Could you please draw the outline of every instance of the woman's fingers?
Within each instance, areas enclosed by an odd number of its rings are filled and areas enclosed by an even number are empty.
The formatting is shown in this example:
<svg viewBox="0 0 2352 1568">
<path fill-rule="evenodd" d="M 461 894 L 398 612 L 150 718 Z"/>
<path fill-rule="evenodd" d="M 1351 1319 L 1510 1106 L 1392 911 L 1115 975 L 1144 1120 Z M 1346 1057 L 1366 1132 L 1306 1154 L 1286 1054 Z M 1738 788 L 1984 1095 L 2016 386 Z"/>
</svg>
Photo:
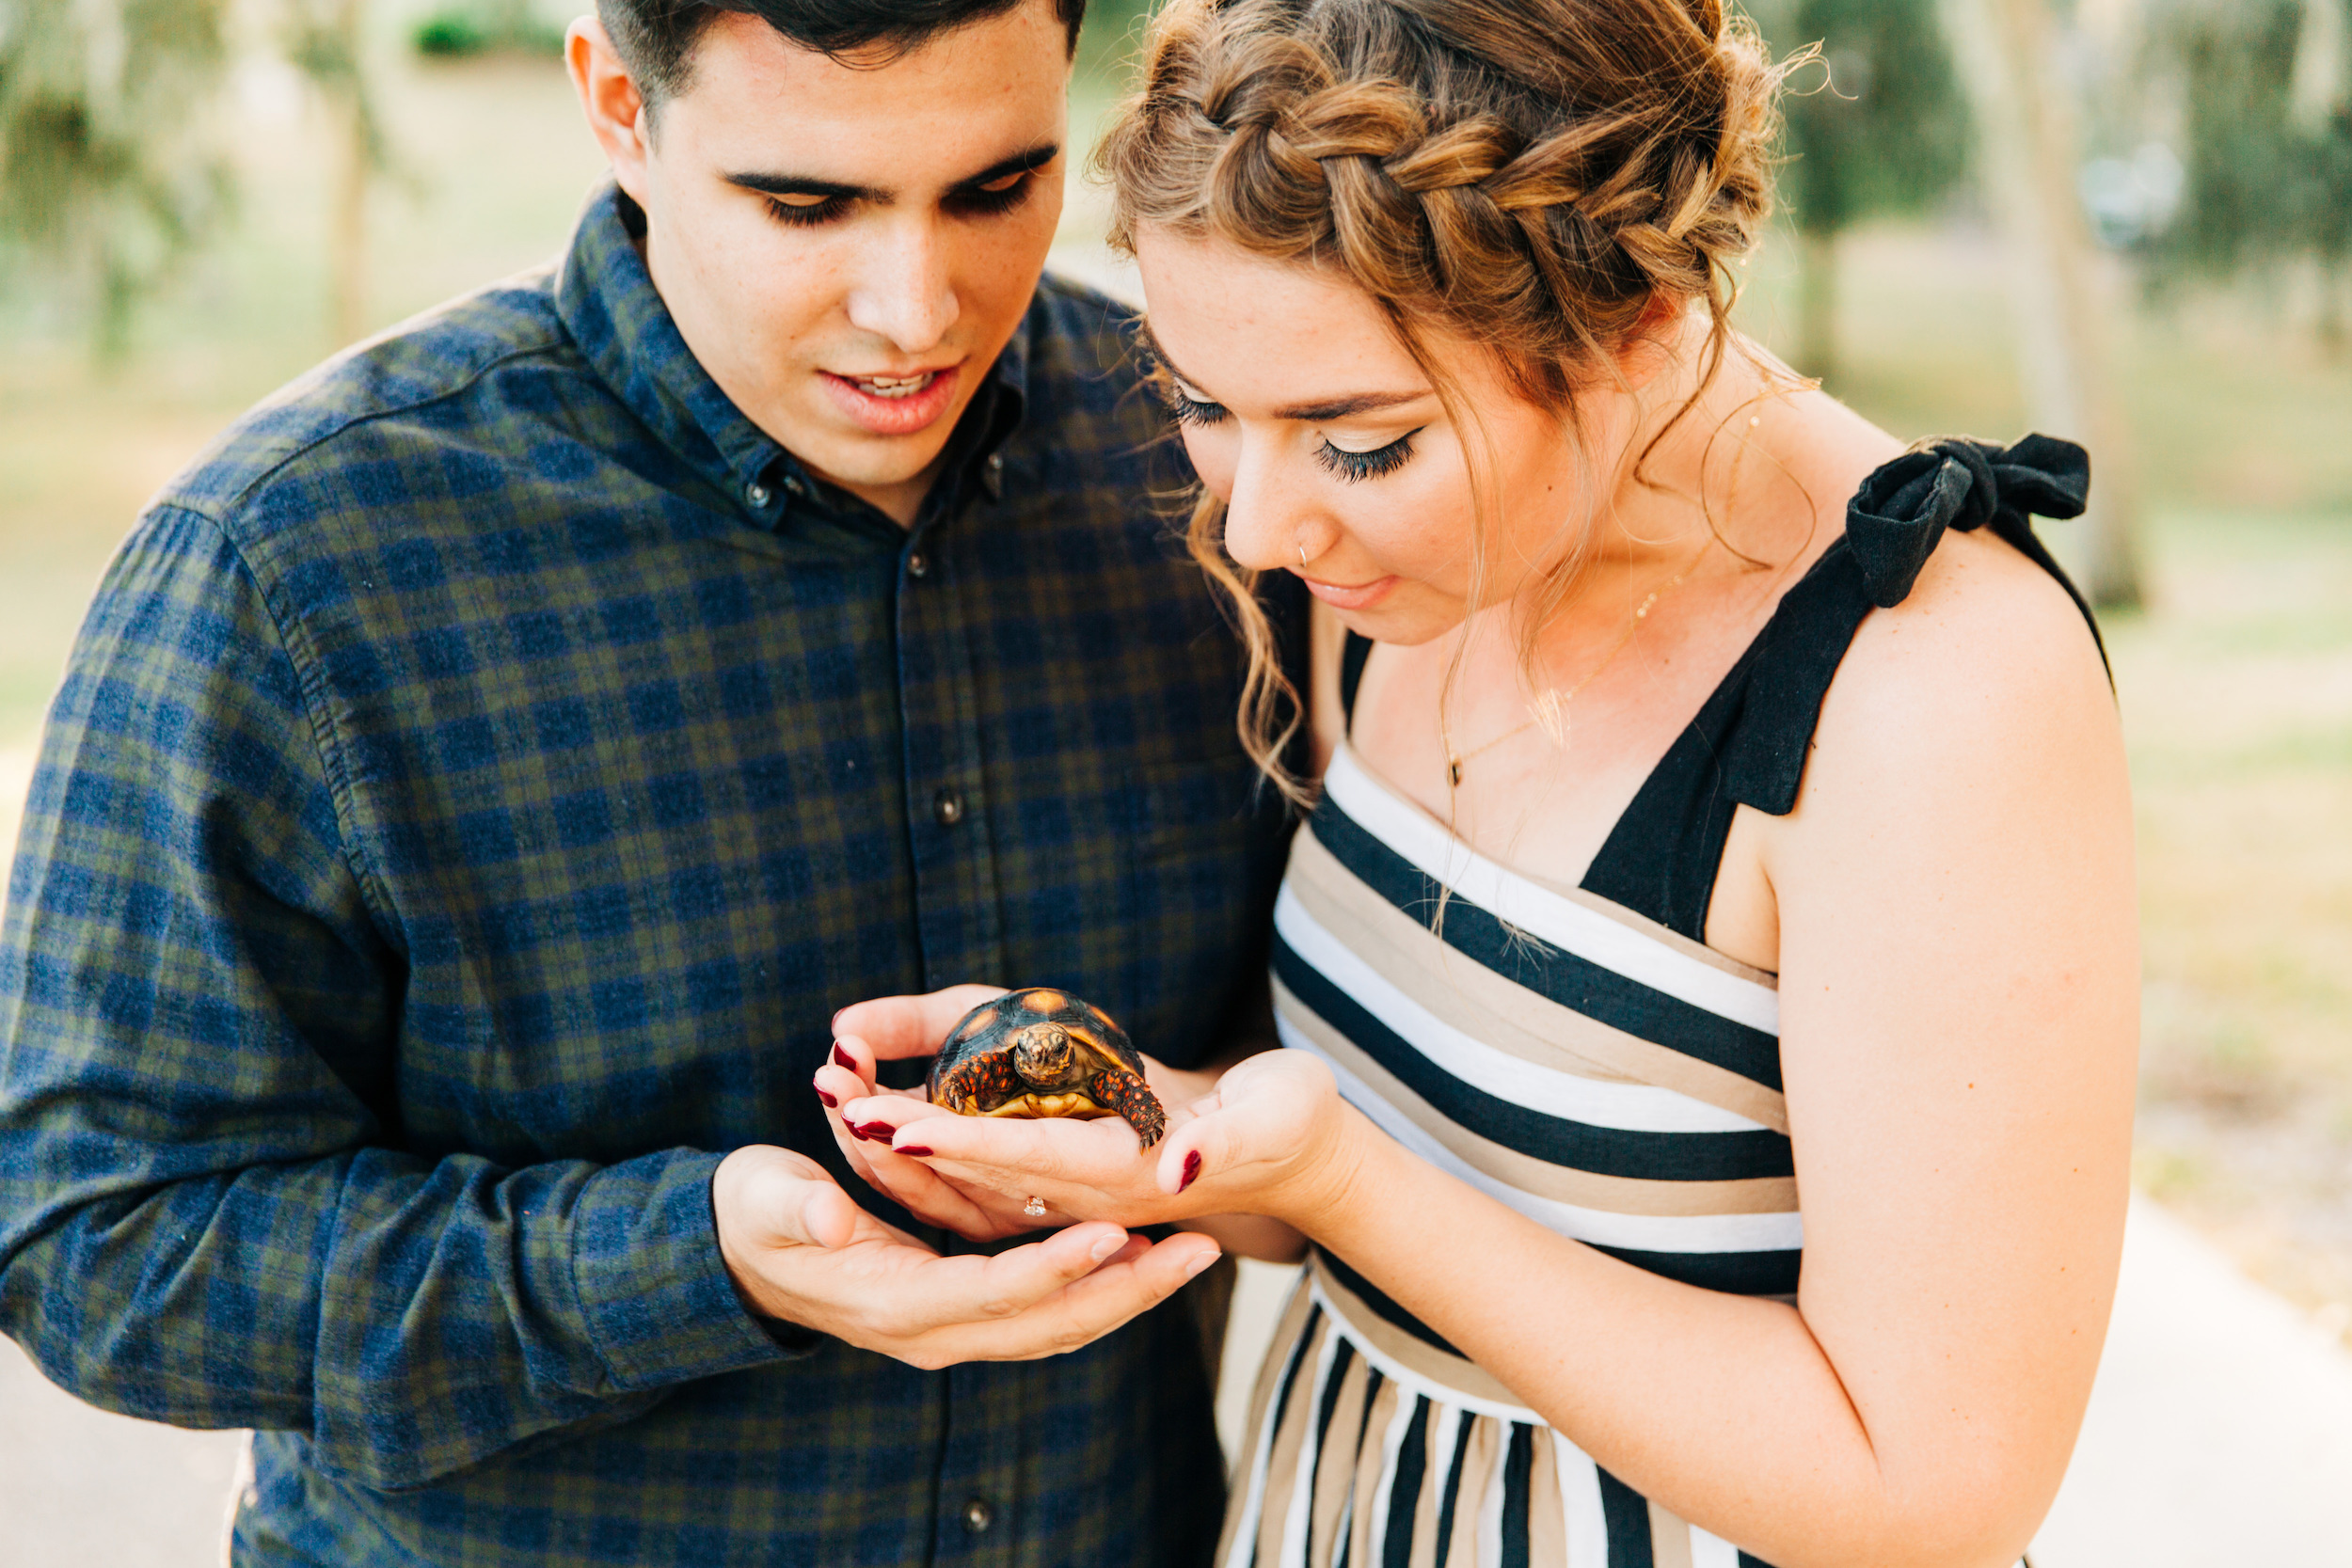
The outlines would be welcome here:
<svg viewBox="0 0 2352 1568">
<path fill-rule="evenodd" d="M 836 1038 L 846 1034 L 858 1036 L 874 1059 L 894 1060 L 935 1054 L 946 1036 L 963 1016 L 981 1004 L 1005 993 L 1004 988 L 963 984 L 929 994 L 871 999 L 845 1008 L 832 1021 Z"/>
</svg>

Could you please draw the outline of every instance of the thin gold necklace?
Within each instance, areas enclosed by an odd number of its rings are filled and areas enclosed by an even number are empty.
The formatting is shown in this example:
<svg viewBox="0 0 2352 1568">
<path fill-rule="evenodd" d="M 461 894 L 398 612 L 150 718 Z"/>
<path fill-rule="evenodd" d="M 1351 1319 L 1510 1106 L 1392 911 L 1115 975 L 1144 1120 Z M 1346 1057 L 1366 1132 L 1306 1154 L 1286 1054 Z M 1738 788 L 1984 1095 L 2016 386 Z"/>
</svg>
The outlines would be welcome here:
<svg viewBox="0 0 2352 1568">
<path fill-rule="evenodd" d="M 1682 585 L 1714 543 L 1711 538 L 1680 572 L 1650 591 L 1633 613 L 1624 631 L 1600 662 L 1573 687 L 1547 689 L 1529 705 L 1534 711 L 1521 723 L 1467 752 L 1453 752 L 1448 736 L 1448 767 L 1450 784 L 1458 788 L 1465 763 L 1555 716 L 1559 724 L 1559 744 L 1565 749 L 1571 726 L 1570 705 L 1575 697 L 1607 672 L 1636 635 L 1647 614 L 1662 595 Z"/>
</svg>

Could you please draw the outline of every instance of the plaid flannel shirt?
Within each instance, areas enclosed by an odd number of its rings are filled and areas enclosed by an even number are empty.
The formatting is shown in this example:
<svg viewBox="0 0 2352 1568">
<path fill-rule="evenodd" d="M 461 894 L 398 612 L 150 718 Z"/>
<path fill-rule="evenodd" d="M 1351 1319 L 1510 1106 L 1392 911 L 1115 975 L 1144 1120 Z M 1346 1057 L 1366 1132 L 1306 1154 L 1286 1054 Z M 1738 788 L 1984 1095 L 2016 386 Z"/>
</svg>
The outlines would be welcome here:
<svg viewBox="0 0 2352 1568">
<path fill-rule="evenodd" d="M 911 531 L 820 485 L 731 404 L 686 349 L 630 242 L 635 208 L 608 188 L 558 267 L 470 296 L 326 365 L 244 418 L 151 505 L 104 578 L 51 715 L 0 933 L 0 1324 L 64 1387 L 106 1407 L 188 1426 L 257 1428 L 255 1479 L 234 1523 L 239 1563 L 1179 1563 L 1206 1560 L 1222 1487 L 1196 1326 L 1183 1298 L 1071 1356 L 928 1372 L 746 1315 L 719 1260 L 707 1187 L 723 1150 L 773 1141 L 818 1158 L 878 1213 L 908 1222 L 843 1169 L 809 1083 L 842 1005 L 968 980 L 1071 987 L 1120 1016 L 1143 1049 L 1184 1065 L 1223 1042 L 1256 983 L 1285 832 L 1232 735 L 1242 657 L 1167 523 L 1166 492 L 1184 478 L 1130 365 L 1119 307 L 1049 279 L 955 437 L 946 473 Z"/>
</svg>

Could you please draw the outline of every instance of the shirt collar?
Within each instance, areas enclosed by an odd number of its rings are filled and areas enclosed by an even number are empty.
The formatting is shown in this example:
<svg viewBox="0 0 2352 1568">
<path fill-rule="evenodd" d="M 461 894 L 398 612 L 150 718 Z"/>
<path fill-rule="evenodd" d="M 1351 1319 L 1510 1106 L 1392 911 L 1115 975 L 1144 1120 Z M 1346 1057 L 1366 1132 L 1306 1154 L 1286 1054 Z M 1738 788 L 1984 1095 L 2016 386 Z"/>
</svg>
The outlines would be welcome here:
<svg viewBox="0 0 2352 1568">
<path fill-rule="evenodd" d="M 785 512 L 785 478 L 802 479 L 791 491 L 814 496 L 800 462 L 742 413 L 694 357 L 655 287 L 635 241 L 644 231 L 643 211 L 610 181 L 588 201 L 556 281 L 558 312 L 577 346 L 614 394 L 674 452 L 771 527 Z M 934 489 L 933 500 L 950 499 L 984 480 L 986 461 L 1020 423 L 1027 403 L 1030 320 L 1024 318 L 949 443 L 950 462 Z M 936 513 L 927 501 L 927 521 Z"/>
</svg>

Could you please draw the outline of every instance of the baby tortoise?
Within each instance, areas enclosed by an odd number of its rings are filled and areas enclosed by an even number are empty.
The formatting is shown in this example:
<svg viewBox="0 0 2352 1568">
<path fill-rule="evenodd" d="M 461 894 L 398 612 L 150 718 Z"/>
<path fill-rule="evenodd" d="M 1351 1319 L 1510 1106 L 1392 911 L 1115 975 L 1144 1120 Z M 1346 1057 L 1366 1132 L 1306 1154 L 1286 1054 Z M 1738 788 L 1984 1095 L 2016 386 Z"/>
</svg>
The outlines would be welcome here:
<svg viewBox="0 0 2352 1568">
<path fill-rule="evenodd" d="M 1122 1117 L 1136 1129 L 1145 1148 L 1158 1143 L 1166 1129 L 1165 1112 L 1144 1080 L 1142 1060 L 1124 1033 L 1104 1011 L 1059 990 L 1031 988 L 1013 991 L 973 1009 L 950 1031 L 937 1056 L 928 1083 L 930 1102 L 961 1115 L 1027 1118 Z"/>
</svg>

